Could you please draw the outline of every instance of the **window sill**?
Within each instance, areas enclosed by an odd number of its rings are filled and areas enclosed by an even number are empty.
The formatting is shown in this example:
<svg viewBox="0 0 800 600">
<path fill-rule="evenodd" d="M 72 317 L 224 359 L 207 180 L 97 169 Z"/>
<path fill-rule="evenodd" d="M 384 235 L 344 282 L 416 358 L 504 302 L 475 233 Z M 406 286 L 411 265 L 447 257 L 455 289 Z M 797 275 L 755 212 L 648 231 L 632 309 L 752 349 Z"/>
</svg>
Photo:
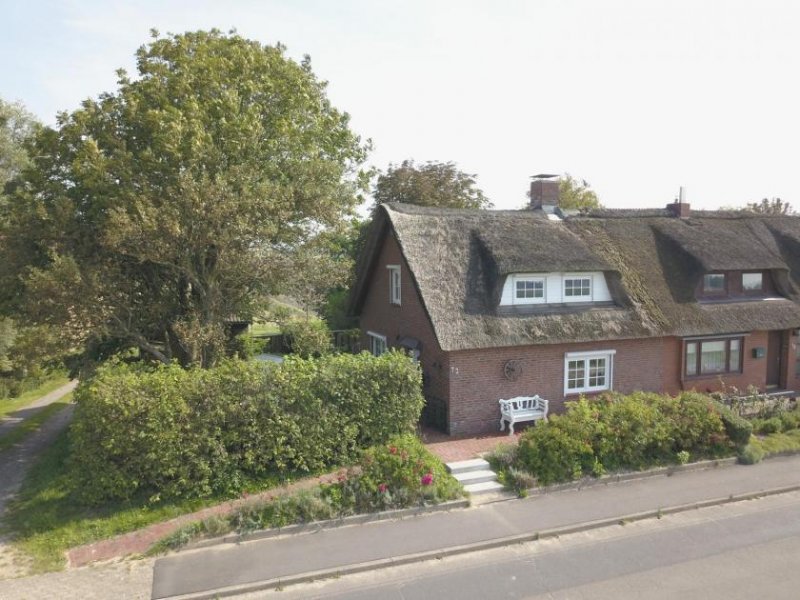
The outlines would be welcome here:
<svg viewBox="0 0 800 600">
<path fill-rule="evenodd" d="M 682 380 L 685 381 L 706 380 L 711 379 L 717 379 L 721 377 L 733 375 L 742 375 L 742 371 L 734 371 L 730 372 L 719 372 L 707 374 L 693 375 L 683 375 Z"/>
<path fill-rule="evenodd" d="M 572 396 L 585 396 L 589 397 L 598 395 L 612 391 L 610 388 L 602 388 L 604 389 L 580 390 L 570 390 L 564 393 L 565 398 Z"/>
</svg>

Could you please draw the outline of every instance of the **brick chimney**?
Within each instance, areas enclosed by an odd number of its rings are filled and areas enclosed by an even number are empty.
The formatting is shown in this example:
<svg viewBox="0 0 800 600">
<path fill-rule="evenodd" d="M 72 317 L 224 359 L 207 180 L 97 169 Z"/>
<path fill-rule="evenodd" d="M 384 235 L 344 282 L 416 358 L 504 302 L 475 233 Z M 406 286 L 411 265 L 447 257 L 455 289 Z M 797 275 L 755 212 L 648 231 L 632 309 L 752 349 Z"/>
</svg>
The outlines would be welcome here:
<svg viewBox="0 0 800 600">
<path fill-rule="evenodd" d="M 686 201 L 685 188 L 680 186 L 678 198 L 674 202 L 667 205 L 667 210 L 670 211 L 671 216 L 678 218 L 689 218 L 691 214 L 690 204 Z"/>
<path fill-rule="evenodd" d="M 551 214 L 559 205 L 559 179 L 558 175 L 548 174 L 539 174 L 532 177 L 530 189 L 530 208 L 535 209 L 540 209 Z"/>
</svg>

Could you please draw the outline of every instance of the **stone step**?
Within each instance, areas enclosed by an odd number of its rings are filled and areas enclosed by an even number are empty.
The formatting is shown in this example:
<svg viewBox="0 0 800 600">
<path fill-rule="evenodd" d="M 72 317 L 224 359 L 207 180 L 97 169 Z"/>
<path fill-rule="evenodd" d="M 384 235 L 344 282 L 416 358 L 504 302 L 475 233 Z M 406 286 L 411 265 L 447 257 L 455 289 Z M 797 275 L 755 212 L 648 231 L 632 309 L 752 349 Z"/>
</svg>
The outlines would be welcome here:
<svg viewBox="0 0 800 600">
<path fill-rule="evenodd" d="M 503 491 L 503 485 L 496 481 L 485 481 L 478 483 L 472 483 L 464 486 L 465 491 L 469 492 L 472 496 L 482 494 L 495 493 Z"/>
<path fill-rule="evenodd" d="M 483 470 L 464 472 L 454 474 L 453 477 L 463 485 L 474 484 L 486 482 L 496 481 L 496 473 L 487 469 Z"/>
<path fill-rule="evenodd" d="M 446 466 L 449 472 L 454 475 L 473 471 L 487 470 L 491 469 L 489 463 L 483 459 L 478 458 L 476 459 L 472 459 L 447 463 Z"/>
</svg>

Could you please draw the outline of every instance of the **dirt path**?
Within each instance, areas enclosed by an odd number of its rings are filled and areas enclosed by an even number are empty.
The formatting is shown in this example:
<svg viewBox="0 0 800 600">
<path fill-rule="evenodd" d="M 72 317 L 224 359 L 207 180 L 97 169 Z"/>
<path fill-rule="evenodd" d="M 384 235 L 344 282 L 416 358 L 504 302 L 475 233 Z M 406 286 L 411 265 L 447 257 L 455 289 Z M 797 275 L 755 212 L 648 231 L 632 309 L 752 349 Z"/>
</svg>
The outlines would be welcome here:
<svg viewBox="0 0 800 600">
<path fill-rule="evenodd" d="M 74 406 L 70 405 L 54 415 L 42 424 L 41 428 L 25 438 L 22 442 L 0 453 L 0 519 L 2 519 L 6 506 L 19 489 L 28 470 L 41 452 L 51 444 L 61 431 L 67 427 L 72 415 Z M 27 572 L 27 563 L 8 543 L 7 539 L 0 537 L 0 580 L 12 577 L 19 577 Z"/>
<path fill-rule="evenodd" d="M 9 414 L 4 417 L 0 418 L 0 439 L 21 423 L 30 418 L 51 404 L 59 400 L 75 389 L 78 383 L 76 379 L 61 387 L 43 396 L 29 404 Z"/>
</svg>

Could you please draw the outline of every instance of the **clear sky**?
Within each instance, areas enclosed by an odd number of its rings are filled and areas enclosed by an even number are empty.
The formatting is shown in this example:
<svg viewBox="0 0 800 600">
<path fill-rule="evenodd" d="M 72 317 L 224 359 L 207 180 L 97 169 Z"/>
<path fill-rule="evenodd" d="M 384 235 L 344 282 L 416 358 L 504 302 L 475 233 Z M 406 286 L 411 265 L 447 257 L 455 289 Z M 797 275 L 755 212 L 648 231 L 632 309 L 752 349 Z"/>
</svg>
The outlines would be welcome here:
<svg viewBox="0 0 800 600">
<path fill-rule="evenodd" d="M 168 33 L 215 27 L 268 43 L 283 42 L 293 58 L 310 53 L 315 73 L 330 82 L 329 94 L 335 105 L 351 114 L 354 129 L 375 142 L 371 162 L 380 169 L 404 159 L 454 161 L 462 170 L 477 174 L 479 184 L 499 209 L 523 206 L 530 174 L 565 171 L 589 181 L 607 207 L 661 206 L 673 199 L 682 184 L 693 207 L 713 208 L 777 196 L 800 208 L 800 81 L 800 3 L 795 0 L 532 0 L 528 1 L 360 0 L 235 1 L 193 0 L 0 0 L 0 98 L 21 101 L 44 121 L 52 124 L 57 111 L 75 108 L 82 99 L 115 89 L 115 68 L 124 67 L 133 72 L 133 51 L 148 40 L 151 26 Z"/>
</svg>

